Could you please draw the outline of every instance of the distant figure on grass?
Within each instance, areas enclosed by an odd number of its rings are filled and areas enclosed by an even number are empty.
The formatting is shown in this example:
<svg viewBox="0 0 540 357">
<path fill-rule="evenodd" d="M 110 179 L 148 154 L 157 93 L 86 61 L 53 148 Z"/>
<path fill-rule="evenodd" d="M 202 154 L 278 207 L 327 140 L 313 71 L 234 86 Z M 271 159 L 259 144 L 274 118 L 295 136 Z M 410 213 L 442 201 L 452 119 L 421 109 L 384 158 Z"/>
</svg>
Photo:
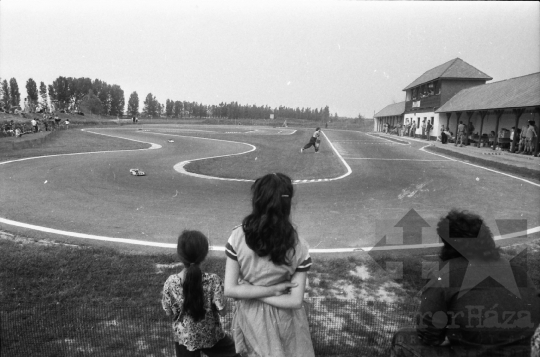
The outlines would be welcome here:
<svg viewBox="0 0 540 357">
<path fill-rule="evenodd" d="M 303 302 L 307 273 L 311 266 L 308 244 L 299 238 L 295 229 L 290 221 L 291 203 L 294 193 L 291 179 L 284 174 L 274 173 L 258 178 L 252 186 L 252 213 L 245 217 L 241 225 L 234 229 L 226 245 L 225 295 L 237 299 L 235 313 L 232 324 L 233 335 L 237 350 L 243 356 L 256 357 L 314 357 L 314 352 L 306 313 L 303 307 Z"/>
<path fill-rule="evenodd" d="M 316 154 L 317 152 L 318 154 L 320 143 L 320 133 L 321 135 L 320 127 L 317 127 L 315 131 L 312 135 L 308 144 L 307 144 L 302 148 L 300 150 L 301 153 L 312 146 L 314 146 Z"/>
<path fill-rule="evenodd" d="M 501 256 L 500 250 L 495 244 L 492 233 L 481 217 L 473 213 L 453 209 L 437 223 L 437 233 L 444 244 L 439 255 L 441 261 L 439 266 L 428 274 L 429 281 L 422 291 L 420 308 L 417 317 L 417 328 L 403 328 L 394 335 L 391 356 L 397 357 L 420 356 L 487 356 L 529 356 L 531 349 L 531 338 L 540 322 L 540 296 L 524 266 L 516 262 L 512 263 Z"/>
<path fill-rule="evenodd" d="M 233 339 L 225 334 L 221 325 L 219 315 L 225 316 L 225 307 L 223 296 L 223 283 L 220 277 L 214 274 L 203 273 L 199 267 L 207 255 L 209 247 L 207 238 L 200 231 L 190 231 L 184 230 L 178 238 L 177 251 L 179 257 L 185 268 L 179 274 L 171 275 L 165 282 L 162 294 L 162 305 L 166 313 L 173 318 L 173 328 L 175 343 L 176 356 L 186 356 L 199 357 L 201 352 L 210 357 L 215 356 L 241 356 L 236 353 Z"/>
</svg>

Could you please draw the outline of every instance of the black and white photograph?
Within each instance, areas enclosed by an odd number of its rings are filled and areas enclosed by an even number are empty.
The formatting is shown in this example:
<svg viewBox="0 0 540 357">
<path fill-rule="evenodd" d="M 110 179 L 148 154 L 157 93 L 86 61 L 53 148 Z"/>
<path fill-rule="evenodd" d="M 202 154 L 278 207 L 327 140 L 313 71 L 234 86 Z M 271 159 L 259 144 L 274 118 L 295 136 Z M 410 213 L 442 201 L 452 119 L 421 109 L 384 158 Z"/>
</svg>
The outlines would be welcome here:
<svg viewBox="0 0 540 357">
<path fill-rule="evenodd" d="M 524 1 L 156 0 L 0 0 L 0 357 L 140 356 L 345 357 L 540 357 L 540 3 Z"/>
</svg>

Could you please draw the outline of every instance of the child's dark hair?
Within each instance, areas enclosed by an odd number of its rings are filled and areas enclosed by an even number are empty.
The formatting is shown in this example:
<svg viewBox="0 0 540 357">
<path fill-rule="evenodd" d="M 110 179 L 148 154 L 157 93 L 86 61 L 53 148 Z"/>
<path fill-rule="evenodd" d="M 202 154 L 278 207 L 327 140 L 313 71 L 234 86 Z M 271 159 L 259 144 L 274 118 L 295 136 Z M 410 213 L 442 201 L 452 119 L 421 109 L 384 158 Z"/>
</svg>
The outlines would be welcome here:
<svg viewBox="0 0 540 357">
<path fill-rule="evenodd" d="M 205 235 L 198 231 L 183 230 L 178 239 L 177 252 L 180 259 L 186 268 L 185 279 L 183 283 L 183 290 L 184 300 L 182 313 L 190 316 L 196 321 L 203 319 L 205 315 L 204 302 L 204 295 L 202 281 L 202 272 L 199 265 L 206 258 L 209 248 L 208 240 Z"/>
<path fill-rule="evenodd" d="M 257 179 L 251 188 L 252 194 L 252 213 L 244 218 L 242 225 L 245 234 L 246 244 L 261 257 L 265 256 L 269 256 L 271 261 L 277 265 L 289 265 L 292 263 L 288 259 L 287 254 L 292 248 L 294 254 L 294 248 L 297 242 L 297 233 L 289 219 L 291 210 L 291 201 L 293 197 L 293 187 L 291 179 L 287 176 L 281 173 L 268 174 Z"/>
</svg>

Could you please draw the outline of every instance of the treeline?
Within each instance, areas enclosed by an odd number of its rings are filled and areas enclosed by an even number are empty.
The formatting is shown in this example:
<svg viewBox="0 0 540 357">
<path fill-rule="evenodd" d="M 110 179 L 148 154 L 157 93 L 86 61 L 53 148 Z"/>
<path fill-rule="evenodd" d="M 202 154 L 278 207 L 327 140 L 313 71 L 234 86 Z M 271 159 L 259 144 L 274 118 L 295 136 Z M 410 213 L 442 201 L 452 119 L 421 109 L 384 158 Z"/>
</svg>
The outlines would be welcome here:
<svg viewBox="0 0 540 357">
<path fill-rule="evenodd" d="M 227 103 L 223 102 L 216 105 L 207 105 L 195 102 L 177 101 L 167 99 L 165 104 L 160 104 L 150 92 L 145 99 L 142 115 L 151 118 L 164 116 L 170 118 L 209 118 L 248 119 L 268 119 L 272 113 L 275 118 L 306 119 L 309 120 L 328 120 L 330 116 L 329 106 L 322 108 L 313 110 L 310 108 L 292 108 L 281 106 L 277 108 L 272 108 L 268 106 L 244 105 L 233 102 Z M 137 93 L 133 92 L 128 103 L 128 108 L 127 112 L 131 115 L 136 112 L 130 108 L 135 108 L 130 103 L 137 103 Z"/>
<path fill-rule="evenodd" d="M 48 85 L 41 81 L 38 89 L 37 83 L 31 78 L 26 82 L 27 96 L 24 101 L 24 106 L 21 108 L 19 87 L 15 78 L 11 78 L 9 82 L 5 80 L 1 81 L 0 100 L 4 111 L 12 112 L 16 110 L 26 110 L 30 112 L 41 111 L 47 112 L 52 111 L 66 111 L 71 112 L 86 111 L 95 114 L 114 115 L 123 115 L 125 103 L 124 92 L 118 84 L 111 85 L 98 79 L 82 78 L 65 77 L 61 76 Z"/>
<path fill-rule="evenodd" d="M 125 112 L 125 101 L 124 92 L 118 84 L 109 84 L 99 79 L 64 77 L 60 76 L 51 84 L 47 85 L 41 81 L 39 87 L 31 77 L 26 84 L 27 96 L 24 100 L 24 110 L 30 112 L 41 111 L 48 112 L 52 111 L 83 112 L 102 115 L 121 116 L 125 114 L 129 116 L 142 116 L 148 118 L 203 118 L 254 119 L 268 119 L 273 114 L 274 118 L 301 119 L 320 121 L 327 121 L 330 117 L 330 111 L 328 106 L 321 108 L 293 108 L 281 106 L 274 108 L 268 106 L 242 105 L 237 102 L 223 103 L 216 105 L 206 105 L 202 103 L 167 99 L 162 105 L 151 92 L 146 96 L 140 112 L 139 97 L 136 91 L 130 95 Z M 0 101 L 4 111 L 22 110 L 20 102 L 21 96 L 17 82 L 15 78 L 11 78 L 9 82 L 5 80 L 1 81 L 0 92 Z"/>
</svg>

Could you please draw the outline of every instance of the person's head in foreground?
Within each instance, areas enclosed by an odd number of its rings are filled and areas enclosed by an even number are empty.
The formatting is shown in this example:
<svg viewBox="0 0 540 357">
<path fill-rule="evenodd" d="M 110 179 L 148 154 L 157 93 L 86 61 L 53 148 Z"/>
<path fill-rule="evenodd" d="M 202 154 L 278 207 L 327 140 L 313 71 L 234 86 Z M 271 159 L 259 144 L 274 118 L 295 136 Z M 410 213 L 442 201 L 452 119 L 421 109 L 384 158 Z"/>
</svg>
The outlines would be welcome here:
<svg viewBox="0 0 540 357">
<path fill-rule="evenodd" d="M 442 240 L 444 245 L 439 255 L 443 261 L 455 258 L 464 257 L 468 259 L 473 258 L 488 261 L 498 260 L 500 257 L 499 249 L 495 244 L 491 230 L 485 224 L 482 218 L 477 214 L 464 210 L 452 209 L 445 217 L 441 218 L 437 225 L 437 233 Z"/>
</svg>

